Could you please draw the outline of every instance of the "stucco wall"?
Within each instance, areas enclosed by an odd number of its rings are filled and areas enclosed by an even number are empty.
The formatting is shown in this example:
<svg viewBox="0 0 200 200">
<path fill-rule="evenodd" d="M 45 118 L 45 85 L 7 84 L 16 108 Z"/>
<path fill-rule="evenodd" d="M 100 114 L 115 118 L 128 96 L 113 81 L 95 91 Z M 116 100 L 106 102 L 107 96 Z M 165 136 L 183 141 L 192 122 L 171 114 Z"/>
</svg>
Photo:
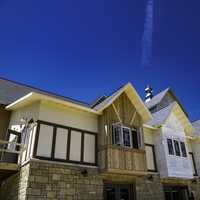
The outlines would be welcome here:
<svg viewBox="0 0 200 200">
<path fill-rule="evenodd" d="M 93 114 L 81 111 L 76 110 L 72 108 L 66 107 L 62 107 L 55 104 L 47 103 L 41 103 L 40 108 L 39 119 L 42 120 L 67 126 L 68 126 L 81 129 L 86 130 L 93 132 L 97 132 L 98 129 L 97 124 L 98 124 L 97 120 L 97 116 Z"/>
<path fill-rule="evenodd" d="M 186 142 L 185 137 L 185 133 L 183 128 L 180 122 L 179 122 L 174 114 L 171 114 L 171 115 L 164 125 L 160 130 L 161 130 L 160 136 L 157 136 L 156 141 L 156 153 L 158 161 L 157 162 L 159 167 L 160 173 L 162 178 L 170 177 L 191 178 L 193 178 L 193 173 L 191 161 L 190 160 L 188 155 L 185 159 L 185 157 L 182 157 L 173 155 L 169 155 L 168 150 L 167 142 L 167 138 L 176 139 L 180 141 Z M 186 148 L 187 150 L 187 145 Z"/>
<path fill-rule="evenodd" d="M 10 128 L 12 129 L 20 132 L 23 126 L 20 126 L 20 124 L 24 124 L 21 121 L 22 118 L 29 120 L 30 120 L 32 117 L 34 121 L 37 121 L 39 116 L 40 102 L 36 102 L 32 104 L 16 110 L 14 111 L 12 111 L 11 116 L 9 127 Z"/>
</svg>

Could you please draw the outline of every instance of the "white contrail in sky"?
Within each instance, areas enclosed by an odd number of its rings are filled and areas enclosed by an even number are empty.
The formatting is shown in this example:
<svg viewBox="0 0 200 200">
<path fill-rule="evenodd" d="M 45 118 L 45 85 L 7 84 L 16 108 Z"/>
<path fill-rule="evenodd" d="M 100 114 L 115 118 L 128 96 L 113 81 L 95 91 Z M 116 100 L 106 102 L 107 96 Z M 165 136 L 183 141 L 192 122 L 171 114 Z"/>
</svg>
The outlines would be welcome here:
<svg viewBox="0 0 200 200">
<path fill-rule="evenodd" d="M 152 43 L 153 39 L 154 23 L 153 15 L 154 5 L 154 0 L 147 0 L 146 11 L 145 15 L 144 30 L 142 41 L 142 66 L 147 66 L 151 65 L 152 59 Z"/>
</svg>

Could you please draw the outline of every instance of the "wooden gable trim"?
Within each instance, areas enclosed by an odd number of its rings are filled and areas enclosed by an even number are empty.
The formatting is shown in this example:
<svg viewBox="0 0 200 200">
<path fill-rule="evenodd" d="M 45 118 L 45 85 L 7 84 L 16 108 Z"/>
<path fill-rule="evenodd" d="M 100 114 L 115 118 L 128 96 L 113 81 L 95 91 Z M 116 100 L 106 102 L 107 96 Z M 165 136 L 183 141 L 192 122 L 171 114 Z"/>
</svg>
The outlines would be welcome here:
<svg viewBox="0 0 200 200">
<path fill-rule="evenodd" d="M 120 123 L 122 123 L 122 120 L 118 111 L 117 110 L 116 105 L 115 107 L 114 103 L 112 103 L 112 106 L 115 113 Z"/>
<path fill-rule="evenodd" d="M 133 125 L 137 112 L 136 111 L 136 109 L 132 116 L 130 123 L 131 127 Z"/>
</svg>

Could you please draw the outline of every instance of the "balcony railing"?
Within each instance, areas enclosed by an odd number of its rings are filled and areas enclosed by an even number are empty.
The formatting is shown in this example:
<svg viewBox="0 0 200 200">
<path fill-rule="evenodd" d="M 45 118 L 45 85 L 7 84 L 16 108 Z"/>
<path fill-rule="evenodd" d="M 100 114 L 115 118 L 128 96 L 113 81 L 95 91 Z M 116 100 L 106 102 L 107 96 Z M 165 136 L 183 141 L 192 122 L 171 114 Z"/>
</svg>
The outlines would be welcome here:
<svg viewBox="0 0 200 200">
<path fill-rule="evenodd" d="M 103 172 L 117 173 L 121 173 L 121 172 L 129 174 L 143 174 L 147 172 L 146 159 L 144 150 L 135 149 L 131 148 L 125 148 L 118 146 L 110 145 L 108 146 L 103 148 L 99 153 L 99 159 L 100 167 Z"/>
<path fill-rule="evenodd" d="M 8 163 L 19 164 L 21 163 L 22 153 L 24 149 L 24 145 L 23 144 L 11 141 L 0 140 L 0 163 Z"/>
</svg>

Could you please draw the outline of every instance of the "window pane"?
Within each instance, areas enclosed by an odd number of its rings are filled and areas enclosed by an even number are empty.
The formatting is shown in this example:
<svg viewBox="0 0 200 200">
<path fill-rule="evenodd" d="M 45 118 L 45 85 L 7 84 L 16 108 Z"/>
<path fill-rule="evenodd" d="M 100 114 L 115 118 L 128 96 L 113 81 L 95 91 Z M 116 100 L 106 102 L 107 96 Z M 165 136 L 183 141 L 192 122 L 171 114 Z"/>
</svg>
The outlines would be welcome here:
<svg viewBox="0 0 200 200">
<path fill-rule="evenodd" d="M 129 147 L 131 147 L 130 131 L 131 130 L 127 128 L 123 128 L 123 138 L 124 146 Z"/>
<path fill-rule="evenodd" d="M 127 188 L 121 188 L 120 191 L 120 200 L 129 200 L 129 189 Z"/>
<path fill-rule="evenodd" d="M 176 155 L 179 156 L 181 155 L 179 146 L 179 142 L 176 140 L 174 140 L 174 144 L 175 150 Z"/>
<path fill-rule="evenodd" d="M 180 142 L 182 154 L 183 157 L 187 157 L 187 154 L 185 144 L 184 142 Z"/>
<path fill-rule="evenodd" d="M 167 142 L 169 155 L 174 155 L 174 151 L 173 146 L 172 139 L 167 139 Z"/>
<path fill-rule="evenodd" d="M 137 128 L 137 138 L 138 144 L 138 148 L 141 147 L 142 144 L 141 139 L 142 129 L 141 128 Z"/>
<path fill-rule="evenodd" d="M 139 149 L 137 148 L 139 148 L 138 141 L 138 132 L 136 130 L 132 130 L 132 138 L 133 148 Z"/>
<path fill-rule="evenodd" d="M 117 125 L 113 125 L 113 129 L 112 127 L 113 132 L 112 137 L 113 135 L 113 144 L 115 144 L 120 145 L 121 143 L 121 126 Z"/>
<path fill-rule="evenodd" d="M 116 192 L 114 187 L 106 187 L 105 190 L 105 200 L 115 200 L 115 194 Z"/>
</svg>

